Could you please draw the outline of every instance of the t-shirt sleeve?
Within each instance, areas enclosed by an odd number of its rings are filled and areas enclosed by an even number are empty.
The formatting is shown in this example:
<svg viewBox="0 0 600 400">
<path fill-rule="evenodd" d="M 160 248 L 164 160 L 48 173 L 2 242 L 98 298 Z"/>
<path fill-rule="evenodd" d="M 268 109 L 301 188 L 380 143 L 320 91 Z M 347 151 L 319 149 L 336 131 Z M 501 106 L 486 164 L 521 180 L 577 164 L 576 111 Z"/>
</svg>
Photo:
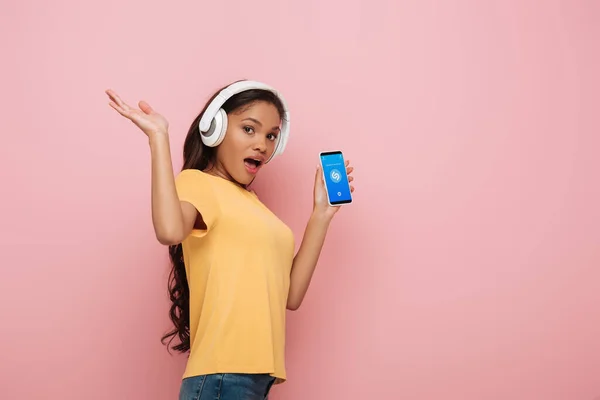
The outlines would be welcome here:
<svg viewBox="0 0 600 400">
<path fill-rule="evenodd" d="M 201 215 L 203 220 L 208 229 L 202 230 L 194 228 L 191 234 L 195 236 L 203 236 L 210 231 L 216 222 L 220 212 L 219 205 L 210 180 L 203 172 L 192 169 L 187 169 L 180 172 L 175 179 L 176 190 L 180 201 L 192 204 L 198 211 Z"/>
</svg>

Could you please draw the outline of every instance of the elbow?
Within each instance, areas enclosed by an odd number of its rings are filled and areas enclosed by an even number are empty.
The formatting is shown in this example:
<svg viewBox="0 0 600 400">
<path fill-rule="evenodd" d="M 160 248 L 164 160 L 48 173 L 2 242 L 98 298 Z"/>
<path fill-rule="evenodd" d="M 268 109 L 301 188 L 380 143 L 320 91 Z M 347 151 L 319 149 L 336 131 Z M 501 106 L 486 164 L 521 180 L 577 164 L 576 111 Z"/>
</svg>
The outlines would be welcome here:
<svg viewBox="0 0 600 400">
<path fill-rule="evenodd" d="M 299 309 L 301 305 L 301 301 L 288 301 L 287 305 L 287 309 L 291 311 L 295 311 Z"/>
<path fill-rule="evenodd" d="M 294 288 L 292 288 L 292 289 L 289 293 L 287 300 L 286 307 L 288 310 L 295 311 L 299 309 L 302 304 L 305 297 L 305 291 L 303 290 L 294 290 Z"/>
<path fill-rule="evenodd" d="M 166 246 L 171 246 L 180 244 L 184 240 L 183 235 L 179 231 L 171 229 L 171 230 L 166 229 L 162 230 L 157 230 L 155 231 L 158 242 Z"/>
</svg>

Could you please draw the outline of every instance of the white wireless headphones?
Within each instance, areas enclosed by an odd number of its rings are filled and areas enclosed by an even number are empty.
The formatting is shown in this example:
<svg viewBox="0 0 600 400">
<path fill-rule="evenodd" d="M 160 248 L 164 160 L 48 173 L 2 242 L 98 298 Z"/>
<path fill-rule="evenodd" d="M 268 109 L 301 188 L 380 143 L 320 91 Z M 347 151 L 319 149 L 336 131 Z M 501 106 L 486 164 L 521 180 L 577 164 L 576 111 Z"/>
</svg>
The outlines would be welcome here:
<svg viewBox="0 0 600 400">
<path fill-rule="evenodd" d="M 224 89 L 210 102 L 199 123 L 199 128 L 202 140 L 205 145 L 211 147 L 218 146 L 224 139 L 227 129 L 227 114 L 221 107 L 231 97 L 241 92 L 253 89 L 268 90 L 277 96 L 283 105 L 284 111 L 282 118 L 282 122 L 281 131 L 277 137 L 273 153 L 266 162 L 270 161 L 274 157 L 282 154 L 285 149 L 289 135 L 290 116 L 286 101 L 280 93 L 270 86 L 260 82 L 244 80 L 246 81 L 235 82 Z"/>
</svg>

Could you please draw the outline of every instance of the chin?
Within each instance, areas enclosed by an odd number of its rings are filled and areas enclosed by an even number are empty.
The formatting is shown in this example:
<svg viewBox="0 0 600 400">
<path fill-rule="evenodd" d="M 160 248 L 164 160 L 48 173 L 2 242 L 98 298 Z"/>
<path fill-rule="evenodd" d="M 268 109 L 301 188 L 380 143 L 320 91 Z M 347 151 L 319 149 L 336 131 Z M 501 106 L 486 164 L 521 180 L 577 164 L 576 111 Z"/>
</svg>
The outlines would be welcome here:
<svg viewBox="0 0 600 400">
<path fill-rule="evenodd" d="M 250 174 L 246 171 L 242 171 L 241 173 L 236 176 L 233 177 L 237 183 L 238 182 L 240 184 L 245 186 L 251 184 L 254 179 L 257 175 L 258 174 Z"/>
</svg>

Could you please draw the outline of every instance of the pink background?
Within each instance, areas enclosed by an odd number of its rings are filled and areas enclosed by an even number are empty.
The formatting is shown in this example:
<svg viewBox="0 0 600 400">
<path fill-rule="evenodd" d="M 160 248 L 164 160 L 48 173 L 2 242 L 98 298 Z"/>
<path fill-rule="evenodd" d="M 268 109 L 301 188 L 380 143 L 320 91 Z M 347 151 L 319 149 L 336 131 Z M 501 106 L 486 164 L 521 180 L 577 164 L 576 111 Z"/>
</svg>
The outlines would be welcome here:
<svg viewBox="0 0 600 400">
<path fill-rule="evenodd" d="M 219 86 L 243 77 L 267 81 L 285 92 L 292 110 L 292 135 L 287 152 L 258 181 L 257 191 L 300 237 L 310 210 L 314 169 L 320 149 L 341 149 L 355 164 L 356 201 L 337 215 L 306 301 L 298 312 L 289 314 L 288 349 L 289 382 L 276 388 L 272 399 L 591 400 L 600 395 L 600 292 L 599 77 L 600 3 L 593 1 L 304 1 L 257 1 L 177 2 L 40 0 L 0 3 L 2 145 L 0 149 L 2 278 L 0 282 L 0 399 L 175 399 L 185 357 L 170 357 L 158 340 L 167 327 L 167 252 L 155 241 L 150 218 L 149 155 L 146 137 L 108 107 L 103 90 L 114 87 L 131 104 L 145 98 L 170 120 L 175 168 L 179 170 L 184 133 L 209 94 Z"/>
</svg>

